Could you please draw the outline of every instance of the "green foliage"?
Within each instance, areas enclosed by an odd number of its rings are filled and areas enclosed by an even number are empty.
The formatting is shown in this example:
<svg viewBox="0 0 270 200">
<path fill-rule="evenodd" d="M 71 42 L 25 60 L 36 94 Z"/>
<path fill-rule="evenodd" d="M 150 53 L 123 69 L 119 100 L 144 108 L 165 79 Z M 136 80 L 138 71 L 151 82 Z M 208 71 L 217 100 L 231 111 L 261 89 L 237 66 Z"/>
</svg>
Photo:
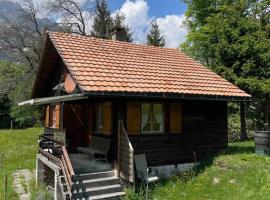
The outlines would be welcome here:
<svg viewBox="0 0 270 200">
<path fill-rule="evenodd" d="M 236 141 L 240 140 L 241 125 L 240 122 L 240 107 L 239 103 L 228 103 L 228 114 L 229 112 L 228 119 L 228 127 L 229 141 Z M 249 138 L 253 138 L 254 134 L 255 125 L 258 124 L 263 125 L 263 122 L 259 122 L 255 119 L 259 119 L 261 118 L 260 116 L 256 116 L 257 112 L 253 112 L 255 111 L 251 108 L 254 108 L 254 103 L 250 103 L 247 107 L 252 107 L 249 109 L 245 109 L 249 112 L 245 113 L 250 117 L 246 118 L 246 127 Z"/>
<path fill-rule="evenodd" d="M 96 15 L 94 19 L 93 27 L 93 31 L 91 33 L 92 36 L 99 38 L 109 39 L 111 38 L 111 34 L 110 34 L 113 27 L 113 20 L 110 14 L 110 9 L 109 11 L 108 6 L 105 0 L 96 0 Z"/>
<path fill-rule="evenodd" d="M 7 96 L 8 95 L 4 95 L 1 99 L 0 97 L 0 128 L 4 128 L 8 126 L 10 122 L 10 117 L 9 113 L 10 109 L 10 101 Z"/>
<path fill-rule="evenodd" d="M 151 25 L 151 29 L 147 36 L 147 43 L 148 45 L 164 47 L 165 45 L 165 40 L 164 36 L 161 36 L 158 24 L 157 24 L 155 20 Z"/>
<path fill-rule="evenodd" d="M 164 199 L 169 200 L 177 200 L 181 199 L 190 200 L 198 199 L 203 200 L 225 200 L 229 199 L 234 200 L 242 199 L 249 200 L 265 200 L 269 199 L 270 192 L 268 189 L 270 185 L 270 177 L 269 173 L 270 169 L 270 158 L 258 156 L 254 154 L 254 142 L 251 141 L 244 142 L 230 143 L 228 150 L 215 157 L 211 157 L 194 170 L 178 174 L 170 179 L 151 188 L 149 194 L 149 199 L 162 200 Z M 128 194 L 126 199 L 139 200 L 144 199 L 146 196 L 140 195 L 132 194 L 132 189 L 128 189 Z"/>
<path fill-rule="evenodd" d="M 270 100 L 270 49 L 269 9 L 270 5 L 269 0 L 255 1 L 239 0 L 235 1 L 227 0 L 208 0 L 204 1 L 196 0 L 186 0 L 188 7 L 186 25 L 189 31 L 186 42 L 181 46 L 184 51 L 225 78 L 239 86 L 242 89 L 250 93 L 258 101 L 262 103 L 262 109 L 256 111 L 265 113 L 261 119 L 268 118 L 269 112 L 264 108 Z"/>
<path fill-rule="evenodd" d="M 12 180 L 13 182 L 12 174 L 15 170 L 24 169 L 35 170 L 35 160 L 38 146 L 37 145 L 37 141 L 38 137 L 42 132 L 42 128 L 29 128 L 31 129 L 17 130 L 11 130 L 13 131 L 5 130 L 0 130 L 0 155 L 2 154 L 4 155 L 4 159 L 2 167 L 0 170 L 0 200 L 3 195 L 4 190 L 3 192 L 4 178 L 6 172 L 8 176 L 8 195 L 7 199 L 18 199 L 18 198 L 12 187 Z"/>
<path fill-rule="evenodd" d="M 7 62 L 0 62 L 0 83 L 1 87 L 0 92 L 0 101 L 5 101 L 6 106 L 4 112 L 8 115 L 8 119 L 12 119 L 15 123 L 14 124 L 15 127 L 29 127 L 39 122 L 39 120 L 41 117 L 41 109 L 34 107 L 18 107 L 18 103 L 22 101 L 27 100 L 31 98 L 30 94 L 31 94 L 32 87 L 34 80 L 34 75 L 27 74 L 27 68 L 23 65 L 14 64 Z M 9 121 L 6 125 L 10 125 Z"/>
</svg>

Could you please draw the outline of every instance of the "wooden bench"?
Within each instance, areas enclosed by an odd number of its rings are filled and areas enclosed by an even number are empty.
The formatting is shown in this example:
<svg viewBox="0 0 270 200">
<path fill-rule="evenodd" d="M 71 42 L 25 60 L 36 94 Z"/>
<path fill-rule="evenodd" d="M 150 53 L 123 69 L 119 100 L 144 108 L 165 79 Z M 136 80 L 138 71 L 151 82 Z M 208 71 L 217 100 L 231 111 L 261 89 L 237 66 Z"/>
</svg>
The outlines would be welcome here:
<svg viewBox="0 0 270 200">
<path fill-rule="evenodd" d="M 77 150 L 79 153 L 83 153 L 92 157 L 92 166 L 94 163 L 94 161 L 101 160 L 103 160 L 107 162 L 108 164 L 107 155 L 107 154 L 110 148 L 111 141 L 110 139 L 96 136 L 93 136 L 92 139 L 91 145 L 88 147 L 78 147 Z M 95 158 L 95 155 L 103 156 L 103 158 Z"/>
</svg>

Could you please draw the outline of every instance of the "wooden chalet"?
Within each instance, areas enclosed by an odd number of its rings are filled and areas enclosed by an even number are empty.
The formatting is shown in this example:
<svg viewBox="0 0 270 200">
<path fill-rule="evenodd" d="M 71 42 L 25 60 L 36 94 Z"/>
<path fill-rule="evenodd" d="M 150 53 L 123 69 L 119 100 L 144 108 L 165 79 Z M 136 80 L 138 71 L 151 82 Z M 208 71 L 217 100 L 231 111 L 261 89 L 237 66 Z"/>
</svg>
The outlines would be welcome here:
<svg viewBox="0 0 270 200">
<path fill-rule="evenodd" d="M 160 176 L 169 176 L 172 172 L 192 166 L 194 162 L 199 162 L 210 154 L 216 153 L 228 146 L 227 125 L 227 101 L 249 101 L 251 96 L 186 55 L 178 49 L 163 48 L 133 44 L 115 40 L 107 40 L 54 32 L 48 32 L 39 69 L 35 82 L 32 95 L 33 99 L 20 104 L 44 105 L 44 113 L 45 129 L 39 140 L 40 147 L 37 157 L 37 179 L 44 179 L 48 167 L 56 174 L 52 185 L 56 191 L 59 186 L 62 195 L 56 194 L 55 198 L 74 199 L 81 197 L 96 199 L 117 198 L 124 194 L 121 187 L 121 181 L 134 183 L 136 179 L 134 163 L 134 155 L 144 153 L 152 172 Z M 78 148 L 87 148 L 98 140 L 100 148 L 104 148 L 103 138 L 110 141 L 107 157 L 108 161 L 98 160 L 93 163 L 90 156 Z M 113 38 L 121 39 L 121 31 L 116 31 Z"/>
</svg>

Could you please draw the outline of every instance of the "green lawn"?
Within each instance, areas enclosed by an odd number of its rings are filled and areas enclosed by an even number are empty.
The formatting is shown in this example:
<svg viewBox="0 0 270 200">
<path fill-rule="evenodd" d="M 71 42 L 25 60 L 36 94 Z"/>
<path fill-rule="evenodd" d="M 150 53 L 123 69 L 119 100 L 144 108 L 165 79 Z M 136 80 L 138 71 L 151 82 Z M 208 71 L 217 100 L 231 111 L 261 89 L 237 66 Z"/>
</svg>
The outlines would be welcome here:
<svg viewBox="0 0 270 200">
<path fill-rule="evenodd" d="M 164 200 L 177 200 L 181 199 L 194 200 L 221 200 L 225 199 L 236 200 L 240 199 L 249 200 L 263 200 L 269 199 L 270 193 L 270 158 L 258 156 L 254 155 L 254 143 L 250 141 L 248 142 L 230 144 L 228 150 L 222 154 L 204 163 L 197 169 L 174 177 L 167 181 L 158 184 L 151 188 L 149 199 Z M 14 200 L 18 199 L 11 186 L 12 180 L 11 173 L 17 169 L 28 169 L 33 170 L 35 167 L 35 155 L 37 151 L 37 140 L 38 136 L 42 131 L 41 127 L 28 129 L 11 131 L 7 130 L 0 130 L 0 154 L 4 153 L 4 165 L 0 172 L 0 200 L 3 194 L 4 174 L 8 173 L 8 200 Z M 128 194 L 126 199 L 143 199 L 145 195 L 139 194 L 135 194 L 132 190 L 128 190 Z"/>
<path fill-rule="evenodd" d="M 199 169 L 184 173 L 172 178 L 164 183 L 160 183 L 151 188 L 149 199 L 162 200 L 177 200 L 181 199 L 186 200 L 237 200 L 269 200 L 270 196 L 270 157 L 261 157 L 254 154 L 254 144 L 253 140 L 248 142 L 240 143 L 234 143 L 229 145 L 229 150 L 218 156 L 209 160 L 201 165 Z M 142 199 L 144 195 L 142 194 L 134 194 L 132 190 L 128 190 L 128 195 L 125 199 Z"/>
<path fill-rule="evenodd" d="M 20 169 L 26 169 L 35 170 L 35 155 L 37 152 L 37 143 L 38 137 L 42 132 L 42 128 L 30 128 L 32 129 L 16 130 L 11 131 L 9 130 L 0 130 L 0 158 L 2 153 L 4 156 L 3 168 L 0 171 L 0 199 L 4 198 L 3 197 L 4 187 L 4 176 L 6 172 L 8 175 L 8 193 L 7 200 L 14 200 L 19 199 L 15 193 L 12 188 L 12 174 L 15 170 Z"/>
</svg>

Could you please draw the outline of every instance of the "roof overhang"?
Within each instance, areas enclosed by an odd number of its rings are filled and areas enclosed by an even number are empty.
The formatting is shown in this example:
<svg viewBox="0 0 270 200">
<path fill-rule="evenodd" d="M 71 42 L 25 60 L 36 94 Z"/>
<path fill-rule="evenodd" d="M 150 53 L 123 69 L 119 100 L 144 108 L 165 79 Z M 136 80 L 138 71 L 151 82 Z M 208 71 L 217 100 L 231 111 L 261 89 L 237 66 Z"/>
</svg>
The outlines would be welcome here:
<svg viewBox="0 0 270 200">
<path fill-rule="evenodd" d="M 33 105 L 43 105 L 47 104 L 63 102 L 79 100 L 83 100 L 88 98 L 88 96 L 86 96 L 83 94 L 70 94 L 72 95 L 67 95 L 51 97 L 39 98 L 32 99 L 18 103 L 18 106 Z"/>
<path fill-rule="evenodd" d="M 190 94 L 170 93 L 158 93 L 138 92 L 85 92 L 85 95 L 94 96 L 98 97 L 98 96 L 102 97 L 106 97 L 133 98 L 138 98 L 143 99 L 141 98 L 150 99 L 164 99 L 179 100 L 183 99 L 196 100 L 212 100 L 221 101 L 242 102 L 248 102 L 252 101 L 252 97 L 250 96 L 227 96 L 215 95 L 195 94 Z"/>
</svg>

